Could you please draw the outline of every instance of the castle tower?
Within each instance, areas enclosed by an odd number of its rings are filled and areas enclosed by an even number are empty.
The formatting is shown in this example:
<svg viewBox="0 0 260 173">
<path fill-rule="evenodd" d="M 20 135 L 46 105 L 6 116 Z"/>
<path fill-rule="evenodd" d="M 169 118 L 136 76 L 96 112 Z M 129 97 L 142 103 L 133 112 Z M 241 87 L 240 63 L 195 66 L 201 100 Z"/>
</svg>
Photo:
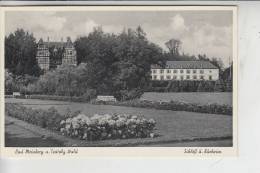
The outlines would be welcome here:
<svg viewBox="0 0 260 173">
<path fill-rule="evenodd" d="M 43 38 L 41 38 L 38 43 L 37 52 L 36 58 L 38 63 L 39 67 L 45 71 L 49 70 L 50 66 L 50 53 L 48 48 L 44 43 L 42 39 Z"/>
<path fill-rule="evenodd" d="M 64 52 L 62 58 L 62 65 L 75 65 L 75 66 L 77 65 L 76 52 L 75 48 L 70 38 L 71 37 L 67 37 L 67 41 L 64 46 Z"/>
</svg>

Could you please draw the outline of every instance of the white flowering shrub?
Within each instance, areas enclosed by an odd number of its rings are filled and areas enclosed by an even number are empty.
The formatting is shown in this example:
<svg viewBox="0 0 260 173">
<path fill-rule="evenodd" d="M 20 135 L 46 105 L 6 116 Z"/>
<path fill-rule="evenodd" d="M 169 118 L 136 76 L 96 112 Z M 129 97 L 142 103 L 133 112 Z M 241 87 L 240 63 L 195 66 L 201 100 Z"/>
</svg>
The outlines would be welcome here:
<svg viewBox="0 0 260 173">
<path fill-rule="evenodd" d="M 91 117 L 89 117 L 83 114 L 80 114 L 72 118 L 68 118 L 60 122 L 60 131 L 63 135 L 80 138 L 80 139 L 85 140 L 93 141 L 94 140 L 117 139 L 138 138 L 154 137 L 155 120 L 151 119 L 148 120 L 141 116 L 130 115 L 120 114 L 116 114 L 112 115 L 108 114 L 101 115 L 97 114 Z"/>
</svg>

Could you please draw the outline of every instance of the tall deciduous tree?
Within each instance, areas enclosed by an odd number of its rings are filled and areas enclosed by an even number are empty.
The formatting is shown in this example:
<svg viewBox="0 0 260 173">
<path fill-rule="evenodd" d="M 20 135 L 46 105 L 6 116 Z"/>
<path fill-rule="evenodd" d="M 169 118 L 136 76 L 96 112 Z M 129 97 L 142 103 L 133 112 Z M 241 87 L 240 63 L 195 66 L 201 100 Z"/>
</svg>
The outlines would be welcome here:
<svg viewBox="0 0 260 173">
<path fill-rule="evenodd" d="M 156 45 L 148 41 L 145 33 L 140 26 L 135 30 L 129 29 L 117 35 L 104 33 L 101 27 L 96 28 L 86 37 L 81 37 L 76 40 L 75 45 L 78 57 L 78 61 L 87 63 L 84 75 L 83 73 L 84 79 L 90 88 L 96 88 L 98 94 L 112 94 L 121 99 L 127 99 L 131 97 L 126 93 L 133 93 L 130 95 L 135 95 L 135 91 L 141 91 L 147 87 L 148 87 L 150 79 L 150 68 L 151 64 L 155 64 L 163 60 L 162 55 L 162 50 Z"/>
<path fill-rule="evenodd" d="M 179 55 L 179 51 L 181 47 L 182 42 L 180 40 L 176 39 L 172 39 L 170 40 L 165 43 L 165 44 L 169 50 L 172 55 Z"/>
<path fill-rule="evenodd" d="M 156 45 L 148 41 L 144 32 L 140 26 L 136 30 L 128 29 L 128 32 L 122 32 L 118 37 L 119 43 L 115 50 L 116 56 L 119 61 L 117 62 L 116 66 L 118 71 L 115 75 L 115 81 L 114 85 L 120 93 L 116 92 L 120 95 L 126 95 L 129 91 L 137 89 L 141 91 L 148 87 L 150 79 L 150 68 L 151 64 L 156 64 L 163 61 L 162 56 L 162 50 Z M 127 94 L 124 98 L 128 98 Z"/>
</svg>

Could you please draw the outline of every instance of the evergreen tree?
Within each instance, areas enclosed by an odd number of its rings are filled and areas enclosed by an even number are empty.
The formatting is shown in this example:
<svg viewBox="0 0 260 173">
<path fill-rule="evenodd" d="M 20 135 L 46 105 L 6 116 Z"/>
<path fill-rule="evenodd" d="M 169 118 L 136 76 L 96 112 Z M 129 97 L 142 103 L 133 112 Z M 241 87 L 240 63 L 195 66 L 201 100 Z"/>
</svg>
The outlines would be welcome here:
<svg viewBox="0 0 260 173">
<path fill-rule="evenodd" d="M 5 37 L 5 68 L 9 69 L 12 74 L 17 75 L 22 75 L 27 74 L 32 75 L 39 76 L 41 72 L 36 61 L 36 56 L 37 46 L 35 40 L 35 39 L 32 34 L 26 32 L 22 29 L 18 29 L 13 33 L 9 34 L 9 36 Z"/>
</svg>

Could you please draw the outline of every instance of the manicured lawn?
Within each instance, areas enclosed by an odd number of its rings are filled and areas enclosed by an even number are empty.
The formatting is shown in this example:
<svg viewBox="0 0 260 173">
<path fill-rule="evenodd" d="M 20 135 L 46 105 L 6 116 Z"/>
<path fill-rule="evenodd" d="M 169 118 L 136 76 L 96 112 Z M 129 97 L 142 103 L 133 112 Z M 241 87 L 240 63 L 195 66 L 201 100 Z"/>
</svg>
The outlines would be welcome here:
<svg viewBox="0 0 260 173">
<path fill-rule="evenodd" d="M 189 103 L 195 103 L 206 104 L 210 103 L 225 104 L 232 106 L 232 93 L 230 92 L 185 92 L 180 93 L 178 92 L 174 93 L 174 92 L 165 93 L 151 92 L 145 92 L 141 98 L 141 99 L 153 101 L 172 101 L 170 100 L 177 101 L 181 101 Z"/>
<path fill-rule="evenodd" d="M 112 140 L 92 142 L 77 140 L 62 136 L 61 137 L 58 133 L 54 133 L 47 130 L 43 129 L 38 126 L 32 125 L 14 118 L 7 116 L 5 120 L 5 146 L 8 147 L 56 147 L 77 146 L 81 147 L 94 146 L 132 146 L 143 147 L 147 146 L 152 147 L 228 147 L 232 146 L 232 139 L 212 139 L 189 141 L 176 141 L 162 140 L 159 138 L 150 139 L 152 138 L 140 139 L 116 140 Z"/>
<path fill-rule="evenodd" d="M 117 106 L 105 105 L 95 105 L 84 103 L 63 102 L 59 101 L 52 101 L 32 99 L 6 99 L 6 103 L 10 103 L 18 102 L 23 104 L 26 106 L 36 108 L 47 109 L 53 106 L 61 113 L 65 113 L 69 107 L 73 111 L 79 110 L 87 115 L 91 116 L 96 113 L 102 114 L 109 113 L 121 113 L 143 115 L 147 118 L 154 118 L 157 123 L 156 125 L 157 129 L 156 132 L 161 136 L 154 140 L 163 140 L 161 141 L 174 140 L 188 139 L 197 138 L 206 138 L 217 137 L 232 136 L 232 116 L 209 114 L 197 113 L 176 111 L 162 110 L 149 109 L 143 108 L 138 108 Z M 117 140 L 114 142 L 118 142 Z"/>
</svg>

